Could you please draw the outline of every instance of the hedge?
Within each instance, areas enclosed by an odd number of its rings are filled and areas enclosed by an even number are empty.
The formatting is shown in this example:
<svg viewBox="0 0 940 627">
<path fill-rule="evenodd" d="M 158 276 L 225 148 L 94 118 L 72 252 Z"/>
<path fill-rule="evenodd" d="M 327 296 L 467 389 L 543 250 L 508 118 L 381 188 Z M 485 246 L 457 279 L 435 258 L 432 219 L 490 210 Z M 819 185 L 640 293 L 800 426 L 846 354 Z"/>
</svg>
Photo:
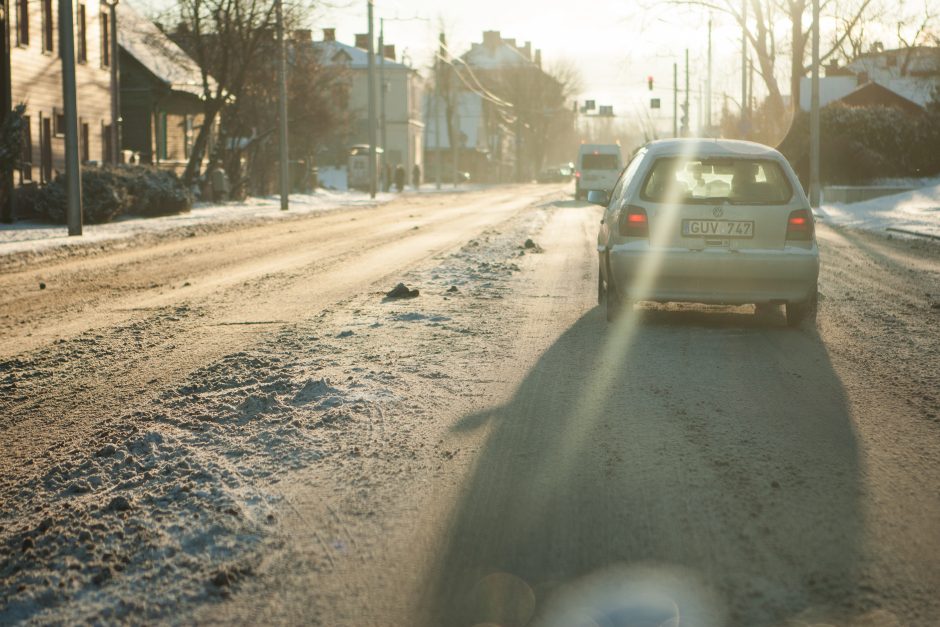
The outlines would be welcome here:
<svg viewBox="0 0 940 627">
<path fill-rule="evenodd" d="M 882 107 L 850 107 L 836 104 L 823 107 L 820 117 L 820 179 L 823 184 L 865 184 L 881 178 L 934 176 L 940 173 L 940 113 L 935 110 L 917 115 L 907 114 L 896 108 Z M 792 126 L 779 148 L 793 166 L 804 185 L 808 185 L 809 173 L 809 114 L 801 111 L 794 119 Z"/>
<path fill-rule="evenodd" d="M 90 224 L 106 223 L 122 215 L 154 216 L 175 214 L 189 211 L 192 204 L 192 196 L 177 176 L 172 172 L 144 166 L 120 166 L 88 168 L 82 170 L 83 221 Z M 35 218 L 61 224 L 66 222 L 66 192 L 64 176 L 59 175 L 46 186 L 26 185 L 16 190 L 15 207 L 17 216 Z"/>
</svg>

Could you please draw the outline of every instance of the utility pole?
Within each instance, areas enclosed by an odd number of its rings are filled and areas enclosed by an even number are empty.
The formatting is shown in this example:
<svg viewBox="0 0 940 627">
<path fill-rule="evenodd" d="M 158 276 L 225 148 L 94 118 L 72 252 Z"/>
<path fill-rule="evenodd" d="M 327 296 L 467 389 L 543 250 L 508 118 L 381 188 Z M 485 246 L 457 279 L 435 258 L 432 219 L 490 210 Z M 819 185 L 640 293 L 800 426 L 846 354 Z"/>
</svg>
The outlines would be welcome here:
<svg viewBox="0 0 940 627">
<path fill-rule="evenodd" d="M 276 0 L 276 22 L 278 54 L 279 111 L 279 149 L 280 171 L 280 207 L 282 211 L 289 210 L 290 181 L 288 135 L 287 71 L 283 16 L 282 0 Z"/>
<path fill-rule="evenodd" d="M 12 111 L 12 82 L 10 54 L 10 37 L 9 0 L 3 0 L 0 18 L 0 127 L 5 122 Z M 0 173 L 0 221 L 7 223 L 13 223 L 13 186 L 14 182 L 13 167 L 8 170 Z"/>
<path fill-rule="evenodd" d="M 440 44 L 435 63 L 435 97 L 434 102 L 435 124 L 435 147 L 436 179 L 436 189 L 440 191 L 442 180 L 442 161 L 440 135 L 440 111 L 441 89 L 441 78 L 442 60 L 444 40 L 444 34 L 440 32 L 439 39 Z"/>
<path fill-rule="evenodd" d="M 384 69 L 385 65 L 384 18 L 380 18 L 379 49 L 380 58 L 379 63 L 380 106 L 380 132 L 381 146 L 386 159 L 387 159 L 387 148 L 386 111 L 386 86 Z M 390 188 L 390 181 L 384 180 L 383 190 Z M 385 167 L 382 172 L 387 171 Z"/>
<path fill-rule="evenodd" d="M 708 24 L 708 38 L 707 61 L 707 78 L 705 108 L 705 121 L 706 135 L 711 137 L 712 119 L 712 53 L 712 19 L 710 18 Z"/>
<path fill-rule="evenodd" d="M 368 137 L 370 150 L 369 155 L 369 180 L 370 198 L 375 198 L 376 194 L 377 157 L 376 134 L 376 114 L 375 81 L 376 70 L 375 65 L 373 5 L 373 0 L 368 0 L 368 43 L 367 47 L 368 55 Z"/>
<path fill-rule="evenodd" d="M 447 123 L 449 142 L 452 158 L 452 165 L 453 187 L 458 188 L 458 151 L 457 140 L 459 133 L 458 103 L 456 101 L 456 70 L 452 60 L 448 63 L 448 67 L 443 70 L 449 73 L 447 84 L 446 102 L 450 103 L 452 98 L 454 99 L 452 113 L 454 120 L 449 114 Z M 441 41 L 445 46 L 442 50 L 442 55 L 446 54 L 446 45 L 445 36 L 442 32 L 441 37 Z"/>
<path fill-rule="evenodd" d="M 59 0 L 60 51 L 63 79 L 63 103 L 65 126 L 65 172 L 67 196 L 67 219 L 69 236 L 77 236 L 82 234 L 81 168 L 79 156 L 77 102 L 75 64 L 73 0 Z"/>
<path fill-rule="evenodd" d="M 673 137 L 678 137 L 678 64 L 674 62 L 673 67 Z"/>
<path fill-rule="evenodd" d="M 688 47 L 685 51 L 685 90 L 682 131 L 683 138 L 689 135 L 690 114 L 689 105 L 690 104 L 689 100 L 690 88 L 689 84 L 690 80 L 689 50 Z"/>
<path fill-rule="evenodd" d="M 810 198 L 811 208 L 819 208 L 821 199 L 820 186 L 820 87 L 819 83 L 820 41 L 820 29 L 819 25 L 820 15 L 819 0 L 813 0 L 812 54 L 810 142 Z"/>
<path fill-rule="evenodd" d="M 109 9 L 109 19 L 111 28 L 109 45 L 111 50 L 110 57 L 111 62 L 110 67 L 111 109 L 112 120 L 109 137 L 111 148 L 112 164 L 118 164 L 122 162 L 121 149 L 121 124 L 120 101 L 119 68 L 119 47 L 117 9 L 118 0 L 107 0 L 106 4 Z"/>
<path fill-rule="evenodd" d="M 747 27 L 746 23 L 747 17 L 747 0 L 742 0 L 742 11 L 741 56 L 742 71 L 741 83 L 742 87 L 741 98 L 741 131 L 742 137 L 746 139 L 749 134 L 749 118 L 747 110 L 748 85 L 747 68 L 748 63 L 747 46 Z"/>
</svg>

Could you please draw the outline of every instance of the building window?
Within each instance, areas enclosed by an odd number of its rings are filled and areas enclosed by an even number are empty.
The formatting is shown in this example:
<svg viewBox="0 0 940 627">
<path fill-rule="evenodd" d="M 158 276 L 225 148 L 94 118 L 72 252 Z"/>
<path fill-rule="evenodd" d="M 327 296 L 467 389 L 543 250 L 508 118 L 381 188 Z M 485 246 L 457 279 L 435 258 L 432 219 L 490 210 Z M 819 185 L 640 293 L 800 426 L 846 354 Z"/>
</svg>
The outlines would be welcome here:
<svg viewBox="0 0 940 627">
<path fill-rule="evenodd" d="M 24 126 L 22 140 L 22 148 L 20 170 L 21 182 L 32 180 L 32 148 L 31 119 L 28 115 L 23 117 Z"/>
<path fill-rule="evenodd" d="M 28 0 L 15 0 L 16 4 L 16 18 L 17 22 L 16 35 L 16 45 L 25 47 L 29 45 L 29 21 Z"/>
<path fill-rule="evenodd" d="M 63 111 L 57 108 L 53 108 L 53 135 L 60 138 L 65 136 L 65 119 Z"/>
<path fill-rule="evenodd" d="M 158 140 L 157 145 L 157 161 L 164 161 L 168 159 L 168 145 L 167 147 L 168 133 L 167 115 L 164 111 L 157 114 L 157 136 Z"/>
<path fill-rule="evenodd" d="M 52 0 L 41 0 L 42 16 L 42 52 L 53 52 L 53 40 L 54 34 Z"/>
<path fill-rule="evenodd" d="M 110 27 L 108 14 L 103 11 L 100 13 L 101 55 L 101 67 L 110 67 Z"/>
<path fill-rule="evenodd" d="M 51 119 L 40 115 L 40 147 L 41 167 L 40 174 L 42 183 L 48 183 L 52 181 L 52 128 Z"/>
<path fill-rule="evenodd" d="M 102 161 L 105 163 L 112 163 L 110 134 L 111 132 L 111 126 L 102 122 L 101 125 L 101 135 Z"/>
<path fill-rule="evenodd" d="M 81 155 L 81 163 L 88 163 L 90 160 L 90 131 L 88 123 L 83 121 L 80 123 L 81 135 L 80 139 L 81 143 L 80 149 Z"/>
<path fill-rule="evenodd" d="M 87 43 L 86 8 L 84 4 L 78 4 L 77 9 L 77 63 L 87 63 Z"/>
<path fill-rule="evenodd" d="M 187 114 L 184 119 L 184 156 L 187 160 L 191 156 L 193 144 L 193 116 Z"/>
</svg>

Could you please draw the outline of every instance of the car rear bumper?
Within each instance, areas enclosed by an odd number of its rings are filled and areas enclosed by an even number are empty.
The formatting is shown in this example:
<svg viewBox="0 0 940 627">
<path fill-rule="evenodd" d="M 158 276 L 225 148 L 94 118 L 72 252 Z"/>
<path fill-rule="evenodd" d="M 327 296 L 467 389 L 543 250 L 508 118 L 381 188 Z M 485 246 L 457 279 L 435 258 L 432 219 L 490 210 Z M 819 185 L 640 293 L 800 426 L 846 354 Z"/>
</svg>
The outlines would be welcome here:
<svg viewBox="0 0 940 627">
<path fill-rule="evenodd" d="M 818 250 L 790 247 L 780 250 L 753 250 L 749 251 L 668 249 L 651 250 L 646 242 L 616 246 L 611 249 L 609 259 L 614 281 L 620 291 L 629 299 L 664 302 L 697 302 L 715 304 L 727 304 L 803 302 L 811 298 L 816 290 L 819 267 Z"/>
</svg>

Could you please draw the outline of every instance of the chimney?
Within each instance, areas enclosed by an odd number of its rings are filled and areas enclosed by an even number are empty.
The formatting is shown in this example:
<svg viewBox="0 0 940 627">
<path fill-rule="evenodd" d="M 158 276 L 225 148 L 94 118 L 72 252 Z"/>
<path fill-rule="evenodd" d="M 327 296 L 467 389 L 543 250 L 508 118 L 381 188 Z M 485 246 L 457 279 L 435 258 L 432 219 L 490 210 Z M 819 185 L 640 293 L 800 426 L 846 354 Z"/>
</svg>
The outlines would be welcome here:
<svg viewBox="0 0 940 627">
<path fill-rule="evenodd" d="M 336 28 L 323 28 L 323 42 L 335 42 L 336 38 L 335 36 Z"/>
<path fill-rule="evenodd" d="M 387 60 L 396 61 L 396 49 L 395 45 L 385 45 L 384 48 L 383 55 Z"/>
<path fill-rule="evenodd" d="M 540 69 L 542 68 L 542 54 L 540 49 L 536 49 L 535 52 L 535 59 L 534 61 L 537 67 Z"/>
<path fill-rule="evenodd" d="M 365 50 L 368 50 L 369 46 L 369 37 L 367 33 L 365 34 L 355 34 L 355 47 Z"/>
<path fill-rule="evenodd" d="M 522 48 L 522 52 L 526 58 L 530 61 L 532 60 L 532 55 L 531 42 L 527 40 Z"/>
<path fill-rule="evenodd" d="M 303 43 L 304 42 L 312 42 L 312 31 L 309 29 L 296 29 L 293 34 L 295 41 Z"/>
<path fill-rule="evenodd" d="M 483 42 L 484 46 L 492 50 L 496 48 L 499 44 L 501 40 L 501 35 L 500 31 L 483 31 Z"/>
</svg>

